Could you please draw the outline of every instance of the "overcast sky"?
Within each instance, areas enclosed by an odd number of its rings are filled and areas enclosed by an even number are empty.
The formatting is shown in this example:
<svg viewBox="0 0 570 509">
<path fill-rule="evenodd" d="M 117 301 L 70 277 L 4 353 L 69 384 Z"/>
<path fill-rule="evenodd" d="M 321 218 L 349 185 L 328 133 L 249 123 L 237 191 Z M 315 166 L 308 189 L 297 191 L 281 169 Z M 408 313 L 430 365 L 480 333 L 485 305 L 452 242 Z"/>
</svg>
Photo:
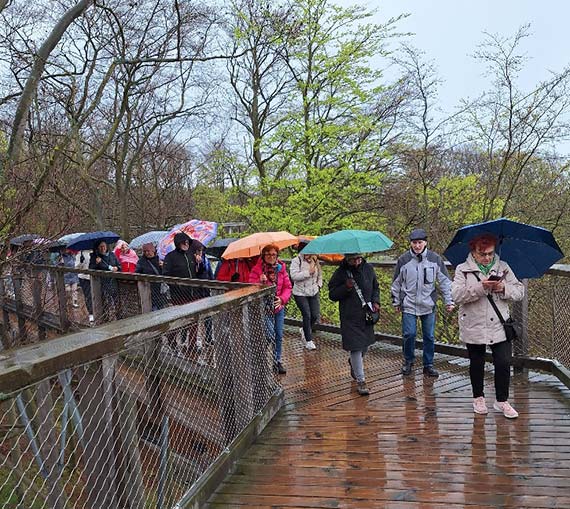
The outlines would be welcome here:
<svg viewBox="0 0 570 509">
<path fill-rule="evenodd" d="M 530 23 L 531 35 L 525 39 L 521 47 L 530 59 L 521 77 L 520 86 L 529 90 L 541 80 L 550 77 L 549 71 L 559 72 L 569 65 L 570 59 L 570 42 L 567 25 L 570 18 L 570 1 L 564 0 L 479 0 L 475 1 L 447 0 L 340 0 L 339 5 L 359 4 L 378 11 L 374 21 L 381 23 L 402 13 L 410 13 L 409 17 L 398 23 L 400 31 L 414 33 L 408 40 L 425 52 L 426 58 L 434 61 L 443 80 L 440 97 L 444 110 L 452 109 L 462 97 L 471 97 L 477 95 L 486 88 L 488 80 L 482 76 L 485 68 L 471 56 L 484 38 L 483 32 L 497 33 L 506 36 L 512 36 L 520 26 Z"/>
</svg>

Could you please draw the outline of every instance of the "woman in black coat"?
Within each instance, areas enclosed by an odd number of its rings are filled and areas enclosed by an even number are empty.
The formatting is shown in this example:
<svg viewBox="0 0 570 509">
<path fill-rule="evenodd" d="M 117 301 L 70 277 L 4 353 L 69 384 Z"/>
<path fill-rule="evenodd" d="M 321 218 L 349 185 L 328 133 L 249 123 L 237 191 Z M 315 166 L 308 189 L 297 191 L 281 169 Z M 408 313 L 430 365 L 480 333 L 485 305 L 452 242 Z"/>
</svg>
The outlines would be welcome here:
<svg viewBox="0 0 570 509">
<path fill-rule="evenodd" d="M 93 252 L 90 254 L 89 269 L 113 272 L 121 271 L 121 266 L 114 253 L 109 250 L 106 241 L 100 240 L 94 244 Z M 107 320 L 109 320 L 109 312 L 112 307 L 119 319 L 120 315 L 118 308 L 119 304 L 118 289 L 118 285 L 116 280 L 112 278 L 107 278 L 103 277 L 101 280 L 101 292 L 104 303 L 104 310 L 107 314 Z"/>
<path fill-rule="evenodd" d="M 343 349 L 350 352 L 349 363 L 351 367 L 351 375 L 357 382 L 357 392 L 362 395 L 368 395 L 369 391 L 366 385 L 363 363 L 363 358 L 369 347 L 374 341 L 374 324 L 366 322 L 366 315 L 373 311 L 378 312 L 380 306 L 379 287 L 375 272 L 372 266 L 365 261 L 360 254 L 347 254 L 339 267 L 335 272 L 329 282 L 329 299 L 339 302 L 341 332 Z M 358 294 L 358 288 L 362 294 L 362 300 Z"/>
<path fill-rule="evenodd" d="M 154 244 L 150 243 L 146 243 L 142 245 L 143 256 L 139 258 L 135 269 L 135 273 L 150 275 L 162 275 L 162 263 L 159 259 Z M 161 309 L 167 304 L 167 293 L 161 293 L 161 283 L 154 282 L 150 284 L 151 288 L 151 295 L 152 309 L 153 311 Z"/>
</svg>

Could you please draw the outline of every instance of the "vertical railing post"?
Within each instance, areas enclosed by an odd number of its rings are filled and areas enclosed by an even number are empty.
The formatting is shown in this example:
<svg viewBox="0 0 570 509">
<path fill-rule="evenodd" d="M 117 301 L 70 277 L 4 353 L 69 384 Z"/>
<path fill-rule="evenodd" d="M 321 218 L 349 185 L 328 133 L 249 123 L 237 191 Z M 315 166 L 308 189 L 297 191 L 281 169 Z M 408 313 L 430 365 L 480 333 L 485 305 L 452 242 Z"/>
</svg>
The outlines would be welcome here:
<svg viewBox="0 0 570 509">
<path fill-rule="evenodd" d="M 12 276 L 14 290 L 15 306 L 17 318 L 18 326 L 19 339 L 20 343 L 24 343 L 27 336 L 26 333 L 26 322 L 23 313 L 22 286 L 22 278 L 23 280 L 22 271 L 23 269 L 19 266 L 17 274 Z M 12 348 L 17 345 L 11 344 Z"/>
<path fill-rule="evenodd" d="M 97 275 L 91 274 L 91 293 L 93 313 L 95 324 L 100 325 L 103 320 L 103 306 L 102 297 L 101 278 Z"/>
<path fill-rule="evenodd" d="M 41 272 L 33 267 L 32 271 L 32 275 L 33 279 L 32 284 L 33 301 L 34 311 L 34 316 L 36 323 L 38 331 L 38 339 L 41 341 L 46 339 L 46 328 L 42 325 L 43 303 L 41 295 L 41 285 L 40 280 Z"/>
<path fill-rule="evenodd" d="M 513 346 L 513 353 L 515 357 L 528 357 L 529 353 L 528 315 L 529 309 L 528 302 L 528 279 L 522 279 L 522 283 L 524 287 L 524 295 L 523 300 L 513 303 L 513 318 L 521 323 L 522 329 L 521 337 Z M 515 368 L 515 372 L 518 373 L 524 371 L 522 368 Z"/>
<path fill-rule="evenodd" d="M 60 271 L 55 271 L 55 280 L 56 290 L 58 305 L 60 324 L 61 329 L 65 332 L 69 330 L 70 324 L 67 312 L 66 292 L 65 290 L 64 273 Z"/>
</svg>

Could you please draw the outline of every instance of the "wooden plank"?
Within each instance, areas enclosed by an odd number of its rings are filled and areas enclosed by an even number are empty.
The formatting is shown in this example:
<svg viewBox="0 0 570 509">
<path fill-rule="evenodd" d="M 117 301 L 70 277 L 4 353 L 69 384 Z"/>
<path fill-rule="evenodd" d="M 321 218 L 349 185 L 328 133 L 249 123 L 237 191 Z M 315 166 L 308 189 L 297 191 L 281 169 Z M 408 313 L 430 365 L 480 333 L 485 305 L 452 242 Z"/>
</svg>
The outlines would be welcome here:
<svg viewBox="0 0 570 509">
<path fill-rule="evenodd" d="M 373 393 L 368 397 L 359 396 L 349 375 L 346 354 L 332 336 L 316 334 L 317 352 L 307 352 L 295 333 L 287 331 L 284 343 L 289 369 L 286 376 L 280 378 L 285 387 L 287 405 L 266 429 L 209 501 L 207 507 L 341 507 L 352 508 L 403 507 L 490 507 L 531 508 L 562 507 L 570 503 L 570 486 L 567 481 L 570 471 L 570 391 L 558 380 L 549 374 L 523 373 L 512 378 L 511 399 L 521 416 L 512 422 L 491 409 L 487 416 L 474 415 L 467 362 L 436 354 L 436 366 L 442 375 L 435 381 L 417 372 L 411 378 L 400 375 L 401 351 L 389 345 L 375 345 L 365 359 L 366 377 Z M 489 366 L 484 374 L 489 405 L 493 400 L 493 370 Z"/>
</svg>

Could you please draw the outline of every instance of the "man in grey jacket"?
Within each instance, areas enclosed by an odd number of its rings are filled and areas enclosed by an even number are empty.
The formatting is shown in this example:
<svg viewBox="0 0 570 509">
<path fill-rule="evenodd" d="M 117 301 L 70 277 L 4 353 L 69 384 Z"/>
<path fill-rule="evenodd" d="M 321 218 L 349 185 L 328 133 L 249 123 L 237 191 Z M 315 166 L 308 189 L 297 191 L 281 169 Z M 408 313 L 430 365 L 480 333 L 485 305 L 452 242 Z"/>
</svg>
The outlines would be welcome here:
<svg viewBox="0 0 570 509">
<path fill-rule="evenodd" d="M 393 306 L 402 314 L 402 330 L 404 363 L 402 369 L 402 375 L 411 375 L 415 356 L 415 344 L 417 329 L 417 317 L 421 319 L 423 339 L 423 373 L 432 377 L 438 377 L 440 373 L 433 367 L 434 349 L 435 311 L 437 296 L 436 282 L 441 292 L 448 312 L 453 311 L 454 307 L 451 294 L 451 280 L 442 258 L 434 252 L 427 249 L 427 234 L 424 229 L 414 229 L 409 236 L 410 244 L 410 249 L 399 257 L 394 273 L 391 289 Z"/>
</svg>

